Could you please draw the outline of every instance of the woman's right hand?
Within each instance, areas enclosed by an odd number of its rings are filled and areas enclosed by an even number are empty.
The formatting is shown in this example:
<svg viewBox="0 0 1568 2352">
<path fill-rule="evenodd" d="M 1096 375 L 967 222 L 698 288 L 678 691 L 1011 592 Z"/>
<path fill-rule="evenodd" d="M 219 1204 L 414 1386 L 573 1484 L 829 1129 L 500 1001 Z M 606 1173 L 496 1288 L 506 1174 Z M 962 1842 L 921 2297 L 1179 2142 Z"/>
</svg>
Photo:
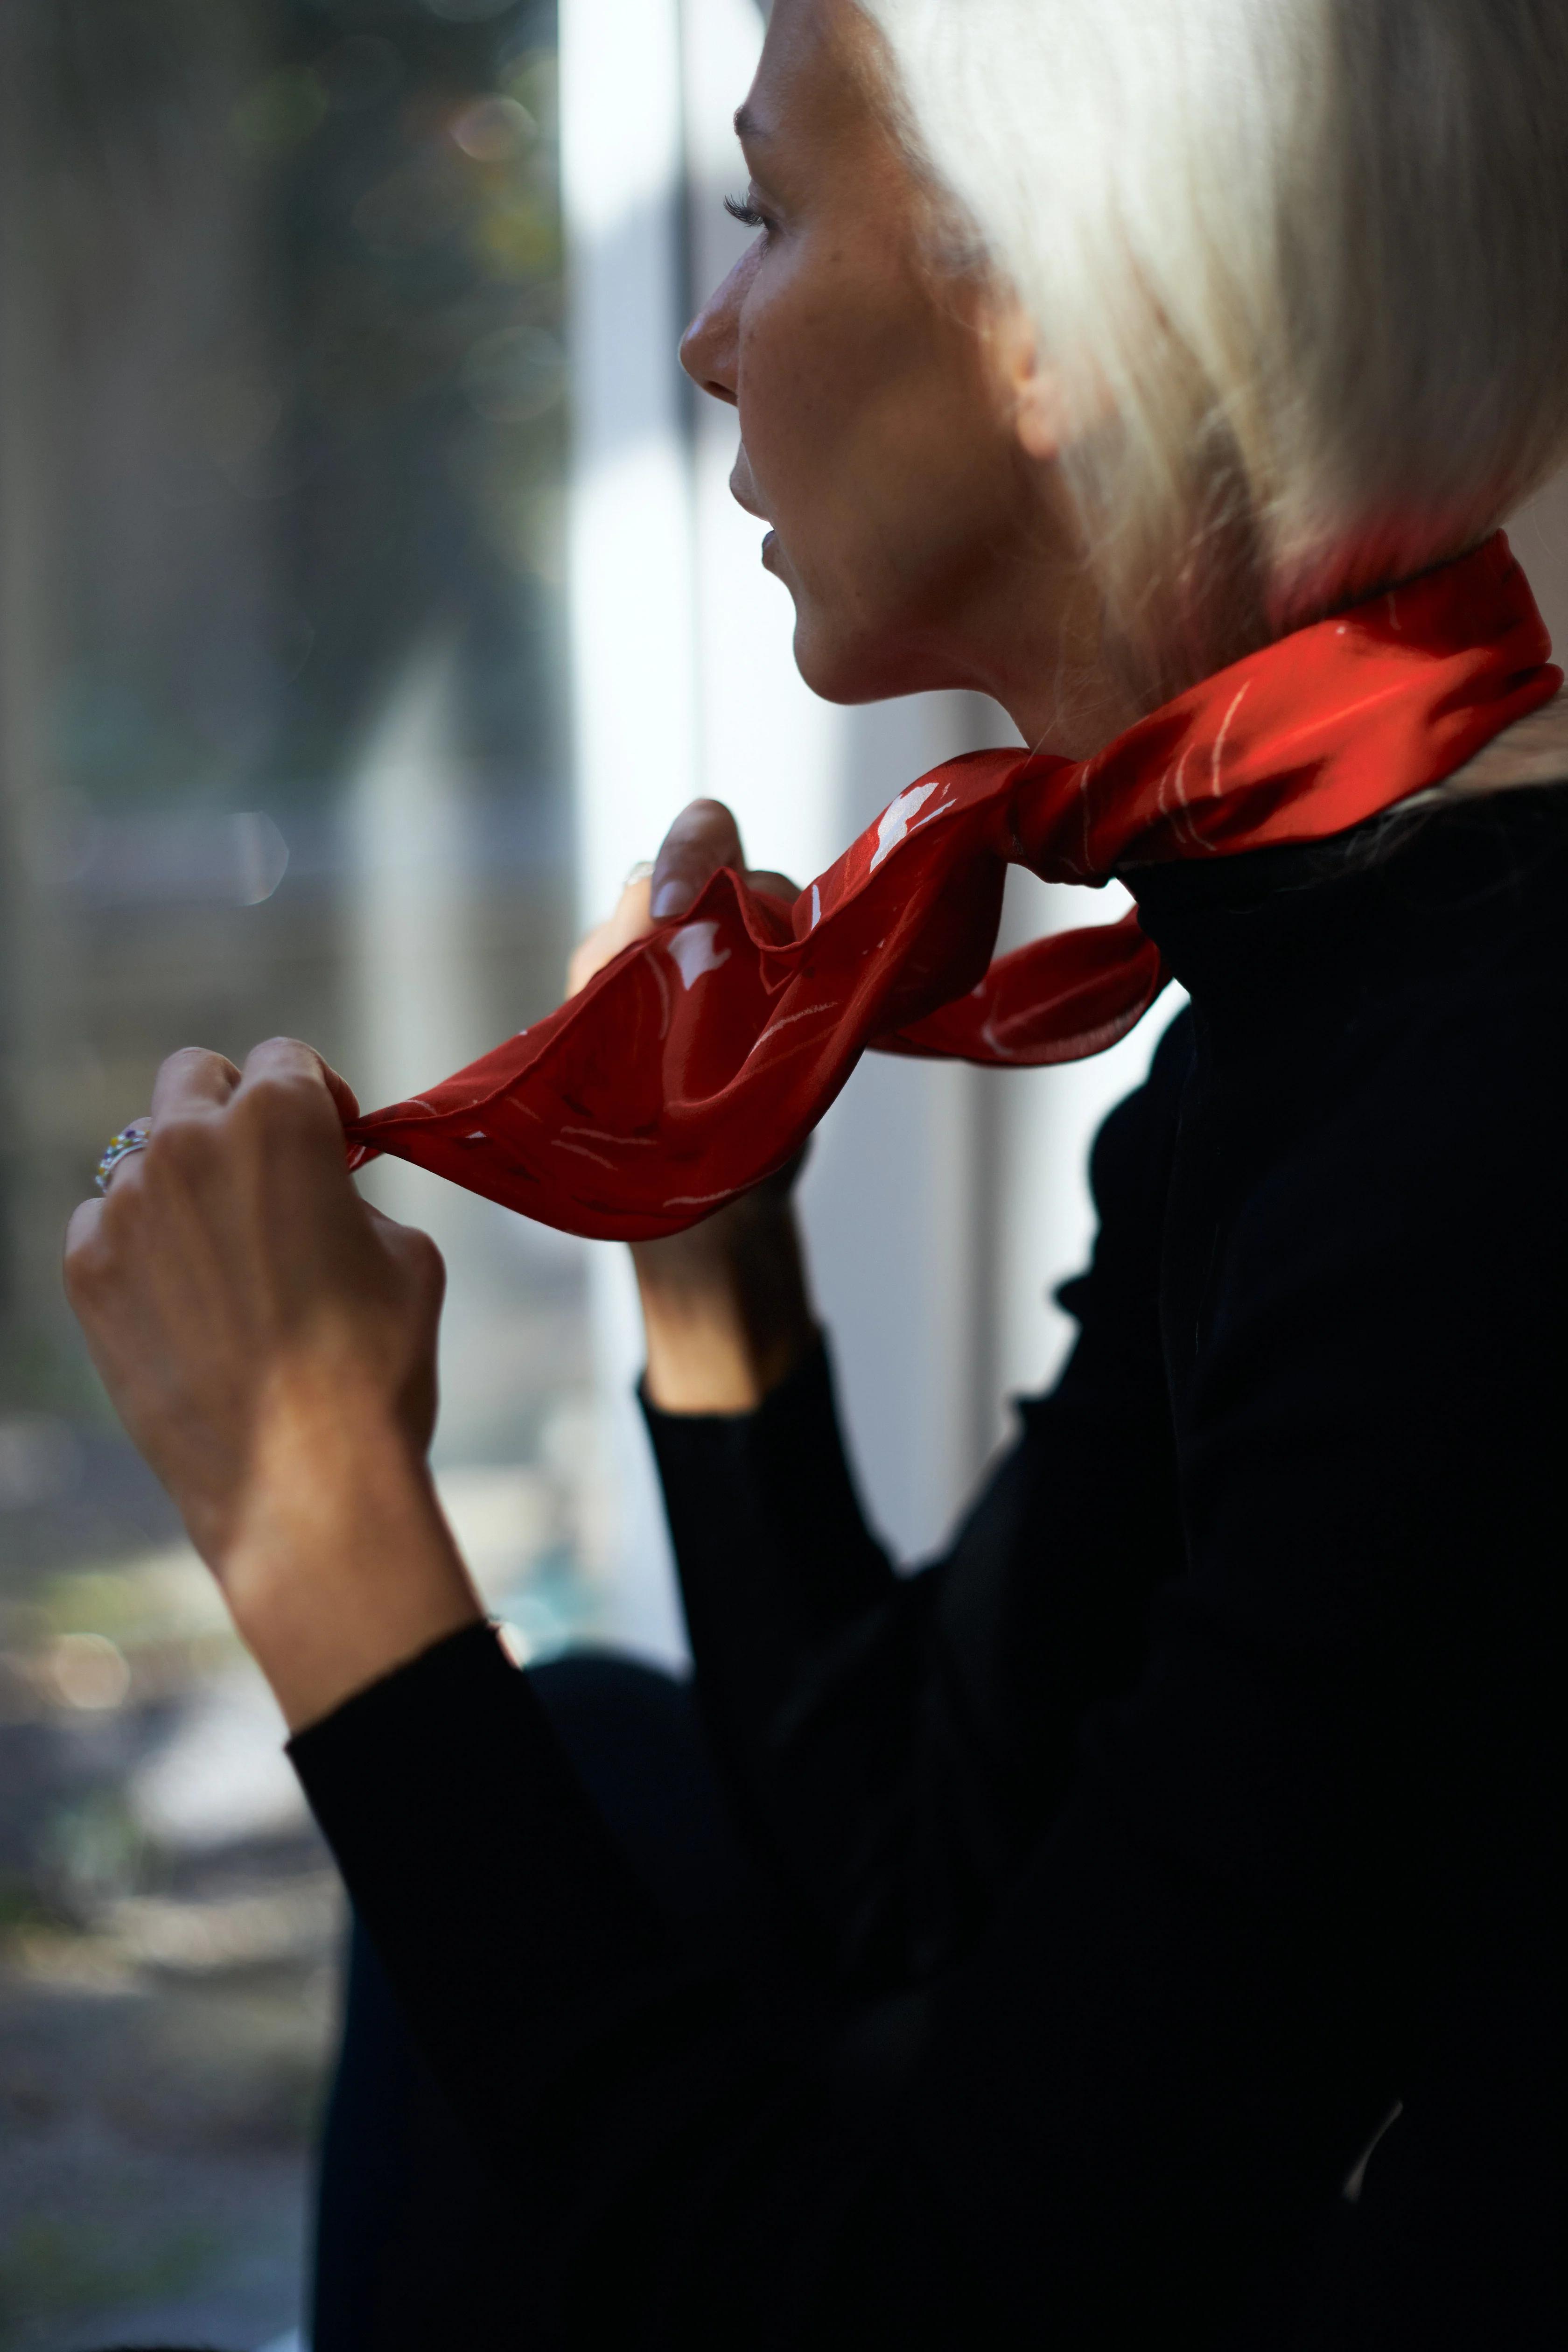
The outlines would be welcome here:
<svg viewBox="0 0 1568 2352">
<path fill-rule="evenodd" d="M 816 1331 L 790 1196 L 801 1162 L 799 1158 L 746 1194 L 681 1234 L 632 1247 L 647 1340 L 646 1387 L 654 1405 L 671 1412 L 737 1413 L 753 1410 L 812 1346 Z M 582 941 L 568 967 L 568 993 L 575 993 L 612 958 L 663 921 L 685 915 L 713 874 L 726 866 L 743 872 L 753 889 L 794 900 L 796 887 L 779 873 L 746 869 L 739 831 L 731 810 L 716 801 L 698 800 L 689 804 L 673 823 L 651 867 L 633 869 L 614 914 Z"/>
<path fill-rule="evenodd" d="M 254 1050 L 242 1072 L 219 1055 L 190 1049 L 169 1058 L 158 1074 L 145 1148 L 119 1163 L 103 1198 L 82 1203 L 70 1221 L 65 1263 L 67 1289 L 109 1393 L 133 1440 L 169 1490 L 293 1727 L 301 1727 L 481 1612 L 436 1499 L 426 1460 L 435 1416 L 437 1338 L 444 1273 L 428 1237 L 382 1216 L 361 1199 L 347 1170 L 342 1123 L 357 1108 L 346 1086 L 303 1044 L 278 1038 Z"/>
</svg>

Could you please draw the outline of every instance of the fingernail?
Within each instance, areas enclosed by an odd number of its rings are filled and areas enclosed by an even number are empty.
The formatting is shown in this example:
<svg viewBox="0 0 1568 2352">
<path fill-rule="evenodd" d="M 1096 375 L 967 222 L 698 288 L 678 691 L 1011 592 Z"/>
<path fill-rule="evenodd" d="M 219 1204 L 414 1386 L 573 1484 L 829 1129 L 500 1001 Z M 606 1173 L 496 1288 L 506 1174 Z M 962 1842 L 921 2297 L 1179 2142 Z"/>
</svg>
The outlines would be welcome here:
<svg viewBox="0 0 1568 2352">
<path fill-rule="evenodd" d="M 682 915 L 689 908 L 694 894 L 687 881 L 671 877 L 657 886 L 650 896 L 649 913 L 655 920 Z"/>
</svg>

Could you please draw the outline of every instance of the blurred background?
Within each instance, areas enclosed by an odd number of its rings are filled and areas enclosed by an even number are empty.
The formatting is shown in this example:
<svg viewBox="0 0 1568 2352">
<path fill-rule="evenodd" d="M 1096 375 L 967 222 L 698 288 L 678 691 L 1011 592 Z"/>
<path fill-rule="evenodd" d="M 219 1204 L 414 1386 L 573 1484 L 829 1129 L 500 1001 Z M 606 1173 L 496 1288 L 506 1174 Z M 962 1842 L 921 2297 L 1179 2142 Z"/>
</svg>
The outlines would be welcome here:
<svg viewBox="0 0 1568 2352">
<path fill-rule="evenodd" d="M 307 2163 L 333 2003 L 339 1898 L 279 1750 L 279 1726 L 163 1499 L 115 1429 L 60 1305 L 58 1231 L 108 1133 L 144 1105 L 157 1060 L 185 1039 L 234 1054 L 279 1030 L 315 1041 L 371 1100 L 395 1099 L 550 1007 L 574 924 L 563 629 L 564 374 L 553 6 L 533 0 L 8 0 L 0 21 L 0 2344 L 55 2347 L 131 2336 L 258 2347 L 298 2320 Z M 444 1492 L 470 1558 L 521 1648 L 554 1646 L 594 1615 L 584 1459 L 591 1397 L 582 1252 L 554 1235 L 392 1171 L 377 1197 L 439 1227 L 454 1276 L 441 1441 Z"/>
<path fill-rule="evenodd" d="M 117 1432 L 58 1296 L 58 1235 L 110 1132 L 145 1106 L 157 1061 L 188 1041 L 233 1054 L 279 1030 L 317 1043 L 372 1106 L 416 1090 L 555 1003 L 567 945 L 695 792 L 733 802 L 755 863 L 818 871 L 899 787 L 949 751 L 1009 739 L 999 711 L 957 696 L 843 713 L 812 703 L 792 671 L 788 601 L 757 566 L 758 527 L 727 499 L 733 416 L 692 396 L 673 360 L 681 319 L 745 242 L 721 203 L 743 179 L 729 125 L 762 37 L 755 0 L 7 0 L 0 14 L 0 2351 L 61 2352 L 125 2337 L 256 2347 L 298 2340 L 312 2142 L 333 2026 L 342 1905 L 283 1757 L 277 1717 L 158 1489 Z M 1006 1422 L 1005 1396 L 1048 1378 L 1068 1332 L 1048 1295 L 1088 1243 L 1085 1146 L 1099 1116 L 1143 1068 L 1170 1003 L 1100 1062 L 1026 1077 L 869 1060 L 825 1123 L 803 1187 L 813 1257 L 871 1509 L 906 1559 L 933 1547 Z M 574 1243 L 385 1162 L 364 1189 L 437 1234 L 450 1266 L 437 1474 L 458 1537 L 518 1657 L 607 1638 L 678 1664 L 683 1651 L 658 1504 L 630 1400 L 637 1339 L 624 1253 Z M 1549 493 L 1515 533 L 1561 640 L 1568 638 L 1568 506 Z M 1019 883 L 1009 933 L 1117 913 L 1117 898 Z"/>
</svg>

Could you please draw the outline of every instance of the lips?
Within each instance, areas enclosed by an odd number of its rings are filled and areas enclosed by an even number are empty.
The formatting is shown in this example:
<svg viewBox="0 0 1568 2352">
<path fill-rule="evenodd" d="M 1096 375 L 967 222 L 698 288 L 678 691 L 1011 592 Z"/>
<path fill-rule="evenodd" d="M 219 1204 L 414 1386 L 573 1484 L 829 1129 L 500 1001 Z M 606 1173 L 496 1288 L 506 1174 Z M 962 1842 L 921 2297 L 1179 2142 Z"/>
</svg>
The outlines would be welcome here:
<svg viewBox="0 0 1568 2352">
<path fill-rule="evenodd" d="M 749 463 L 742 445 L 731 471 L 729 486 L 732 498 L 742 509 L 756 519 L 766 522 L 770 520 L 755 499 Z"/>
</svg>

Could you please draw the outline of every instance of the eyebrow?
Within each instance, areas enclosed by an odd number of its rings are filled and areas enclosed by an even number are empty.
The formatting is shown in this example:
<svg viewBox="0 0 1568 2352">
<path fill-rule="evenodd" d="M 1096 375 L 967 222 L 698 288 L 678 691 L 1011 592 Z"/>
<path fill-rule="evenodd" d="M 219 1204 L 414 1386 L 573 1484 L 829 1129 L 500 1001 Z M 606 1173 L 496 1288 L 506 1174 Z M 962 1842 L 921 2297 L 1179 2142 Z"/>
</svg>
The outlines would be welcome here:
<svg viewBox="0 0 1568 2352">
<path fill-rule="evenodd" d="M 748 101 L 744 101 L 736 110 L 732 119 L 734 132 L 742 142 L 762 143 L 768 136 L 764 124 Z"/>
</svg>

